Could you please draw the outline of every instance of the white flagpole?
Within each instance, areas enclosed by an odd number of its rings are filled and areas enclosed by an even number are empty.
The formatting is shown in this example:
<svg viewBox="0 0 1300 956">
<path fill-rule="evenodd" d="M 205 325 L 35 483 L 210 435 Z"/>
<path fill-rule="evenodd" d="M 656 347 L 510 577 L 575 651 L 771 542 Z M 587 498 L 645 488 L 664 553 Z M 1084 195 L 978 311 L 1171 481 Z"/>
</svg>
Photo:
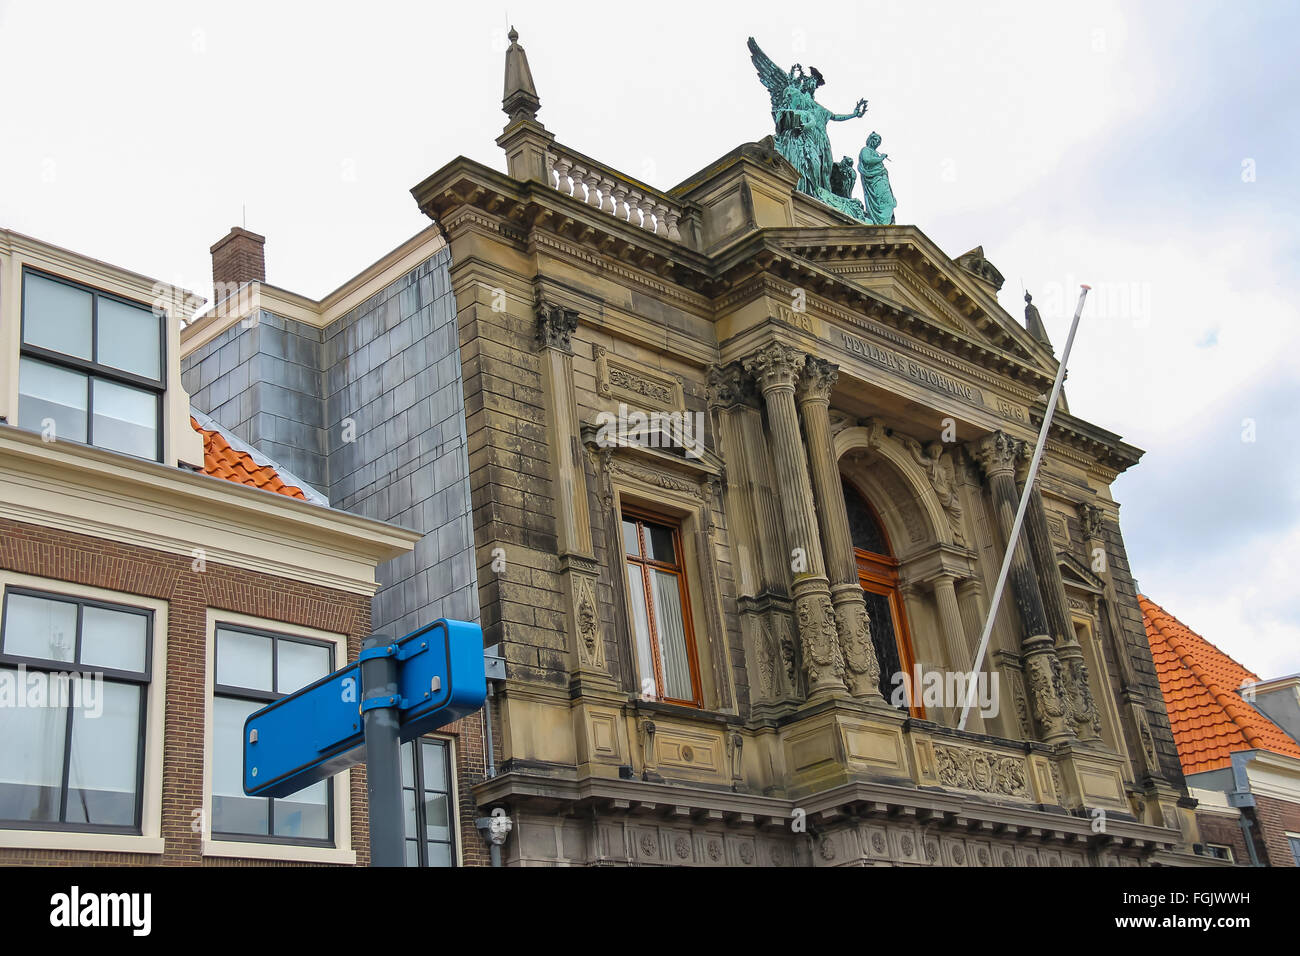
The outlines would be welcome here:
<svg viewBox="0 0 1300 956">
<path fill-rule="evenodd" d="M 1079 323 L 1086 296 L 1091 287 L 1083 284 L 1077 306 L 1064 348 L 1038 437 L 1037 442 L 1013 524 L 996 586 L 993 593 L 968 685 L 965 701 L 957 730 L 964 730 L 976 693 L 976 680 L 982 666 L 1015 549 L 1017 545 L 1028 503 L 1066 372 L 1068 359 Z"/>
</svg>

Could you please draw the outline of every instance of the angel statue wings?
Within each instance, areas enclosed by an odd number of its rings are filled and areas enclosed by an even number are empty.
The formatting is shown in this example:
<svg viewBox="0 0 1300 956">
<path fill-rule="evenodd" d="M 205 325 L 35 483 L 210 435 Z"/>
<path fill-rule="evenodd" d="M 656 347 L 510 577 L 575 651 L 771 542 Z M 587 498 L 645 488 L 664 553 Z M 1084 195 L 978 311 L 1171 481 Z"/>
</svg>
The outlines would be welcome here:
<svg viewBox="0 0 1300 956">
<path fill-rule="evenodd" d="M 797 63 L 787 72 L 778 67 L 750 37 L 747 45 L 760 80 L 770 94 L 773 119 L 776 127 L 775 147 L 800 173 L 799 190 L 824 201 L 828 195 L 848 201 L 848 191 L 840 193 L 832 187 L 832 170 L 835 166 L 827 130 L 827 123 L 861 118 L 867 110 L 867 101 L 860 98 L 851 114 L 835 114 L 816 101 L 814 92 L 826 81 L 814 66 L 807 72 Z M 864 213 L 852 213 L 861 219 L 866 219 Z"/>
</svg>

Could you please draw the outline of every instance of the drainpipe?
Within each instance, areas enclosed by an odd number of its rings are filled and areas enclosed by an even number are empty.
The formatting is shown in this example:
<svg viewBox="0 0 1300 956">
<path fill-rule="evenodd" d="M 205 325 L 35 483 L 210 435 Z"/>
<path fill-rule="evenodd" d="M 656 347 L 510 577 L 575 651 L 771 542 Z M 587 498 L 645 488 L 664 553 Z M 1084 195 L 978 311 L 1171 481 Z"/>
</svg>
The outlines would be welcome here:
<svg viewBox="0 0 1300 956">
<path fill-rule="evenodd" d="M 1233 777 L 1233 789 L 1227 794 L 1229 805 L 1239 809 L 1239 825 L 1242 831 L 1252 866 L 1257 867 L 1263 866 L 1258 857 L 1252 833 L 1255 823 L 1247 811 L 1254 811 L 1256 805 L 1254 796 L 1250 789 L 1250 784 L 1246 766 L 1257 755 L 1255 750 L 1233 752 L 1231 756 L 1231 766 Z"/>
<path fill-rule="evenodd" d="M 485 768 L 487 781 L 496 776 L 492 722 L 492 704 L 495 693 L 495 681 L 505 681 L 505 660 L 500 654 L 500 645 L 494 645 L 484 651 L 485 673 L 487 680 L 487 698 L 483 709 L 486 740 L 485 747 Z M 498 807 L 493 810 L 490 816 L 476 818 L 475 825 L 489 847 L 491 867 L 503 867 L 502 848 L 514 825 L 505 809 Z"/>
</svg>

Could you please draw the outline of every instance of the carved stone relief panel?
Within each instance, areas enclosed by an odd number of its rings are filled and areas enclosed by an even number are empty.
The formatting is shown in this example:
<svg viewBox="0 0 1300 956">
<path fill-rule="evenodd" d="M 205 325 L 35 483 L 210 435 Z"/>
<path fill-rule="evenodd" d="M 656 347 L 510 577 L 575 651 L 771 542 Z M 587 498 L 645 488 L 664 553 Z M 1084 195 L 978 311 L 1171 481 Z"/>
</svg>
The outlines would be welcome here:
<svg viewBox="0 0 1300 956">
<path fill-rule="evenodd" d="M 935 743 L 934 748 L 938 779 L 942 787 L 1028 799 L 1032 798 L 1028 783 L 1028 767 L 1023 757 L 998 754 L 975 749 Z"/>
<path fill-rule="evenodd" d="M 597 345 L 592 348 L 597 370 L 596 383 L 597 394 L 613 403 L 624 402 L 634 409 L 666 411 L 680 410 L 684 408 L 683 386 L 680 378 L 658 370 L 650 369 L 635 361 L 614 355 L 603 346 Z"/>
</svg>

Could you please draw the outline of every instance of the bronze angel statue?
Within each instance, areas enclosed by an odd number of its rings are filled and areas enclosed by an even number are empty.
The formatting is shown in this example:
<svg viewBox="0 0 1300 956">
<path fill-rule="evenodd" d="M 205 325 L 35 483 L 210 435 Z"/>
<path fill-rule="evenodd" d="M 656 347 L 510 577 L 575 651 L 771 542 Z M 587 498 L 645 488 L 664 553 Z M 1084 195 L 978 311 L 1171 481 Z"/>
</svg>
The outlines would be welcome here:
<svg viewBox="0 0 1300 956">
<path fill-rule="evenodd" d="M 815 100 L 816 90 L 826 82 L 815 66 L 806 71 L 797 63 L 787 72 L 778 67 L 750 37 L 747 45 L 760 80 L 770 94 L 773 119 L 776 127 L 775 146 L 800 174 L 798 189 L 850 214 L 863 221 L 868 221 L 860 201 L 851 198 L 853 174 L 851 160 L 845 170 L 836 168 L 827 131 L 828 123 L 860 118 L 867 110 L 867 101 L 860 98 L 851 114 L 834 114 Z"/>
</svg>

